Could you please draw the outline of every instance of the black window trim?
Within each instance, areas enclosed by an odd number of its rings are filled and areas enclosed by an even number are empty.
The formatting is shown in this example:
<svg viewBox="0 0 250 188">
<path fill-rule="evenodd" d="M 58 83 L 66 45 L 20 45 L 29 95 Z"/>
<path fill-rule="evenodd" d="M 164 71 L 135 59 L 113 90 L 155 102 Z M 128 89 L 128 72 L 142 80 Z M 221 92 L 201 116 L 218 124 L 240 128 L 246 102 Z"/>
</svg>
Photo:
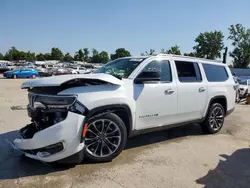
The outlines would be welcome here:
<svg viewBox="0 0 250 188">
<path fill-rule="evenodd" d="M 174 59 L 176 71 L 178 72 L 176 64 L 176 62 L 180 61 L 178 62 L 183 62 L 192 63 L 195 71 L 196 77 L 197 79 L 197 70 L 195 68 L 194 64 L 197 64 L 199 73 L 200 73 L 201 80 L 197 81 L 198 80 L 194 81 L 181 81 L 178 75 L 178 74 L 177 72 L 178 81 L 181 83 L 199 83 L 203 82 L 203 78 L 200 67 L 199 62 L 194 61 L 182 60 L 176 59 L 175 61 Z"/>
<path fill-rule="evenodd" d="M 203 78 L 200 67 L 199 62 L 193 62 L 193 64 L 197 64 L 198 69 L 200 76 L 201 80 L 195 82 L 203 82 Z M 197 70 L 195 69 L 196 74 L 197 72 Z"/>
<path fill-rule="evenodd" d="M 170 79 L 172 80 L 168 81 L 152 81 L 147 83 L 152 84 L 157 84 L 172 83 L 173 81 L 173 76 L 172 72 L 171 61 L 168 59 L 164 59 L 158 60 L 154 59 L 152 60 L 145 65 L 142 69 L 137 75 L 135 78 L 136 79 L 141 73 L 144 69 L 146 67 L 152 62 L 155 61 L 164 62 L 162 61 L 168 62 L 170 70 Z"/>
</svg>

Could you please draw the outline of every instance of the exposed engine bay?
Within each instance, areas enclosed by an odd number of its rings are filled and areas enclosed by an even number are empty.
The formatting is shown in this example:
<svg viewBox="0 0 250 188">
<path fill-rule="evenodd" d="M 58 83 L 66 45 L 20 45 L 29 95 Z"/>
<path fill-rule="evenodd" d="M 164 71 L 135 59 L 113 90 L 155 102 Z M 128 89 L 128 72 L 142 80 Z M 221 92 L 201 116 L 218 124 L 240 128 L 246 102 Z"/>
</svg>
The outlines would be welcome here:
<svg viewBox="0 0 250 188">
<path fill-rule="evenodd" d="M 29 117 L 31 118 L 31 124 L 27 125 L 26 129 L 21 130 L 21 133 L 24 138 L 32 138 L 35 133 L 39 131 L 43 130 L 64 120 L 67 118 L 67 115 L 69 111 L 80 114 L 84 114 L 85 108 L 78 100 L 77 102 L 77 96 L 75 95 L 66 96 L 50 95 L 37 94 L 29 92 L 28 96 L 29 100 L 29 103 L 27 107 Z"/>
</svg>

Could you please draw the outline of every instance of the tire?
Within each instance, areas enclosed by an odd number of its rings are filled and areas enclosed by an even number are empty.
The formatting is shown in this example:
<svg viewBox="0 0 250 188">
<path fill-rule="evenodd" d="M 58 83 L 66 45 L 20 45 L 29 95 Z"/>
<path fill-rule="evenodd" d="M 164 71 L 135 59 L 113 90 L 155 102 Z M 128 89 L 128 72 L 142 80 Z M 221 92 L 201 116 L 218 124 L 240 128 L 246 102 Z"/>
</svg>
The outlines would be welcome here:
<svg viewBox="0 0 250 188">
<path fill-rule="evenodd" d="M 85 150 L 84 150 L 86 158 L 93 162 L 107 162 L 111 161 L 122 152 L 126 145 L 127 139 L 127 132 L 126 127 L 124 123 L 116 114 L 112 113 L 108 113 L 95 118 L 94 118 L 88 122 L 88 127 L 85 138 Z M 96 127 L 97 129 L 94 128 Z"/>
<path fill-rule="evenodd" d="M 34 74 L 32 74 L 31 78 L 34 79 L 36 78 L 36 75 Z"/>
<path fill-rule="evenodd" d="M 14 74 L 13 77 L 13 79 L 17 79 L 17 75 Z"/>
<path fill-rule="evenodd" d="M 205 120 L 202 122 L 201 126 L 204 133 L 209 134 L 214 134 L 220 131 L 223 126 L 224 122 L 225 115 L 225 111 L 222 105 L 218 103 L 213 103 L 210 107 L 207 115 Z"/>
</svg>

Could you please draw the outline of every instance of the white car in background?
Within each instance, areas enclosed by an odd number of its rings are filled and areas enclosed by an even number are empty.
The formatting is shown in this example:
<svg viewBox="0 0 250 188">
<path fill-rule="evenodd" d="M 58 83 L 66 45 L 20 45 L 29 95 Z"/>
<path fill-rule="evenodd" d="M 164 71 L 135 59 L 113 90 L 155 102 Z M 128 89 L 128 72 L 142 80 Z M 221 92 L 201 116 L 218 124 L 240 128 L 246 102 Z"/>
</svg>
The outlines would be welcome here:
<svg viewBox="0 0 250 188">
<path fill-rule="evenodd" d="M 239 98 L 243 98 L 247 97 L 248 93 L 249 95 L 250 89 L 250 79 L 237 79 L 237 80 L 239 84 L 238 90 Z"/>
<path fill-rule="evenodd" d="M 71 67 L 72 70 L 72 74 L 81 74 L 90 73 L 91 71 L 90 70 L 85 68 L 86 67 Z"/>
</svg>

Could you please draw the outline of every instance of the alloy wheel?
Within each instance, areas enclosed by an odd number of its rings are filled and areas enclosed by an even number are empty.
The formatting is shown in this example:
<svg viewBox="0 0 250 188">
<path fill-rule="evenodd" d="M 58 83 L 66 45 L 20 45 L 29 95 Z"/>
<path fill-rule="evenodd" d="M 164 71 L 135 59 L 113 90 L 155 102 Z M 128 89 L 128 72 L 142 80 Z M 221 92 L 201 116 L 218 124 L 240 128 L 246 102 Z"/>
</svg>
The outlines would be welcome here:
<svg viewBox="0 0 250 188">
<path fill-rule="evenodd" d="M 121 141 L 121 132 L 117 124 L 112 121 L 108 119 L 99 119 L 89 124 L 86 135 L 85 140 L 86 149 L 89 154 L 95 157 L 106 157 L 111 155 L 119 148 Z"/>
<path fill-rule="evenodd" d="M 223 109 L 222 109 L 219 107 L 215 107 L 212 111 L 210 116 L 209 121 L 211 128 L 215 131 L 219 130 L 222 126 L 224 121 L 224 114 Z"/>
</svg>

